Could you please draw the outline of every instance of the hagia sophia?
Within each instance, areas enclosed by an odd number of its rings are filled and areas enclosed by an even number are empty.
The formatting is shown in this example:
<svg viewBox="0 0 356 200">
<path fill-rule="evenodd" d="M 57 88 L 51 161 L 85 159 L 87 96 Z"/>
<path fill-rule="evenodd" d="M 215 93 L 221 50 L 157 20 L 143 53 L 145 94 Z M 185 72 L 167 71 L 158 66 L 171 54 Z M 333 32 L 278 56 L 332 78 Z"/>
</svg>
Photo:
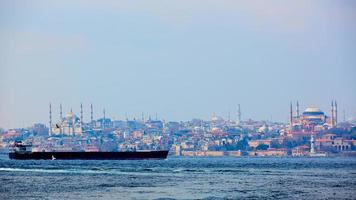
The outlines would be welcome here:
<svg viewBox="0 0 356 200">
<path fill-rule="evenodd" d="M 337 103 L 336 101 L 332 101 L 331 106 L 331 115 L 327 116 L 323 111 L 316 107 L 310 107 L 306 108 L 304 112 L 300 114 L 299 109 L 299 102 L 297 102 L 296 109 L 294 113 L 293 110 L 293 106 L 291 102 L 290 106 L 290 120 L 289 124 L 290 130 L 289 134 L 293 135 L 302 134 L 310 134 L 315 133 L 319 131 L 330 129 L 335 127 L 337 123 Z"/>
</svg>

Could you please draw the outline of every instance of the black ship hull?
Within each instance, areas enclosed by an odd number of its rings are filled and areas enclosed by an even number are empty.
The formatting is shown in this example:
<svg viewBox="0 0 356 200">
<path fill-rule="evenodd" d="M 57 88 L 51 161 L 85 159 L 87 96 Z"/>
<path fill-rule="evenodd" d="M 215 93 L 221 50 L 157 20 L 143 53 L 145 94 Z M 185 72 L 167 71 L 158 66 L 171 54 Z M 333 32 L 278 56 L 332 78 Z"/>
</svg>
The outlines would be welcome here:
<svg viewBox="0 0 356 200">
<path fill-rule="evenodd" d="M 24 153 L 14 152 L 9 153 L 9 159 L 30 160 L 51 160 L 55 159 L 62 160 L 132 160 L 155 159 L 166 159 L 169 151 L 134 151 L 130 152 L 28 152 Z"/>
</svg>

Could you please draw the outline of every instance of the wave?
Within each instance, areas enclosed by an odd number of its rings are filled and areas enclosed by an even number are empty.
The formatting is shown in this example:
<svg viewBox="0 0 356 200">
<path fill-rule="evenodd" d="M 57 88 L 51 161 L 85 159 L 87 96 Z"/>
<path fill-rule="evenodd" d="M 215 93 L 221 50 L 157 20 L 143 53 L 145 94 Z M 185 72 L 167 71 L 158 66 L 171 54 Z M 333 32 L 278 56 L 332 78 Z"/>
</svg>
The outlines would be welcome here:
<svg viewBox="0 0 356 200">
<path fill-rule="evenodd" d="M 84 174 L 99 174 L 110 173 L 110 171 L 107 171 L 95 169 L 48 169 L 30 168 L 0 168 L 0 171 L 13 172 L 29 172 L 48 173 L 65 173 Z"/>
<path fill-rule="evenodd" d="M 18 168 L 0 168 L 0 171 L 4 171 L 17 172 L 45 172 L 60 173 L 64 173 L 68 171 L 69 170 L 57 169 L 34 169 Z"/>
<path fill-rule="evenodd" d="M 249 169 L 245 169 L 221 168 L 217 169 L 205 168 L 180 168 L 176 169 L 172 168 L 129 168 L 126 167 L 122 168 L 102 168 L 98 167 L 88 168 L 69 168 L 65 169 L 57 168 L 20 168 L 0 167 L 0 171 L 13 172 L 23 172 L 46 173 L 61 173 L 84 174 L 111 174 L 115 175 L 124 174 L 143 174 L 147 173 L 151 174 L 154 173 L 163 174 L 168 173 L 168 174 L 203 173 L 209 173 L 238 174 L 255 173 Z M 277 172 L 273 171 L 257 170 L 258 174 L 262 172 L 271 174 Z"/>
<path fill-rule="evenodd" d="M 0 173 L 1 171 L 8 172 L 24 172 L 45 173 L 61 173 L 82 174 L 132 174 L 136 173 L 140 174 L 147 173 L 169 173 L 173 172 L 173 170 L 163 169 L 156 169 L 146 168 L 138 169 L 130 168 L 132 169 L 124 168 L 111 169 L 99 168 L 81 169 L 75 168 L 77 169 L 56 169 L 36 168 L 15 168 L 3 167 L 1 168 L 0 169 Z"/>
</svg>

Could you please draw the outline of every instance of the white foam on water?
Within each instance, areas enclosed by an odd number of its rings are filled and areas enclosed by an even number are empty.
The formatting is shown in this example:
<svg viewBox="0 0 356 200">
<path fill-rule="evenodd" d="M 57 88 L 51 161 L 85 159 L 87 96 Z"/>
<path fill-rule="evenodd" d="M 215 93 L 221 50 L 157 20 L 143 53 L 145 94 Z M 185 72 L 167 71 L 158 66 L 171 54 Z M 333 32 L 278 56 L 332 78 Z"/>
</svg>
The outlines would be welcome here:
<svg viewBox="0 0 356 200">
<path fill-rule="evenodd" d="M 28 172 L 47 173 L 62 173 L 81 174 L 117 174 L 115 175 L 124 174 L 148 174 L 153 172 L 133 172 L 121 171 L 118 169 L 113 170 L 109 169 L 99 169 L 101 170 L 93 169 L 49 169 L 29 168 L 0 168 L 0 173 L 1 171 L 10 172 Z"/>
<path fill-rule="evenodd" d="M 118 173 L 117 171 L 113 172 L 114 171 L 106 171 L 102 170 L 102 171 L 86 169 L 48 169 L 30 168 L 0 168 L 0 171 L 15 172 L 30 172 L 49 173 L 65 173 L 84 174 L 105 174 Z"/>
<path fill-rule="evenodd" d="M 0 171 L 4 171 L 21 172 L 38 172 L 55 173 L 65 173 L 69 172 L 69 170 L 57 169 L 33 169 L 17 168 L 0 168 Z"/>
</svg>

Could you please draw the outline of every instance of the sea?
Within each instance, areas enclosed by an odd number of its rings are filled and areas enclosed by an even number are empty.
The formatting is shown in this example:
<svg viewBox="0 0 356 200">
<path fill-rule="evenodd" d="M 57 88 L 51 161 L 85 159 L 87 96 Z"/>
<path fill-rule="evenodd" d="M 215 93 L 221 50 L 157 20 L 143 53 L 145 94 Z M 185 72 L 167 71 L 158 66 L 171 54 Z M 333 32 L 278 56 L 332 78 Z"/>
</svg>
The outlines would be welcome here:
<svg viewBox="0 0 356 200">
<path fill-rule="evenodd" d="M 25 161 L 8 159 L 7 154 L 1 154 L 0 159 L 0 199 L 4 200 L 19 199 L 63 199 L 67 200 L 76 199 L 191 199 L 302 199 L 356 199 L 356 158 L 348 157 L 323 158 L 261 157 L 256 158 L 246 157 L 169 157 L 165 160 L 121 160 L 113 161 L 105 160 L 99 161 L 67 160 L 29 160 Z"/>
</svg>

